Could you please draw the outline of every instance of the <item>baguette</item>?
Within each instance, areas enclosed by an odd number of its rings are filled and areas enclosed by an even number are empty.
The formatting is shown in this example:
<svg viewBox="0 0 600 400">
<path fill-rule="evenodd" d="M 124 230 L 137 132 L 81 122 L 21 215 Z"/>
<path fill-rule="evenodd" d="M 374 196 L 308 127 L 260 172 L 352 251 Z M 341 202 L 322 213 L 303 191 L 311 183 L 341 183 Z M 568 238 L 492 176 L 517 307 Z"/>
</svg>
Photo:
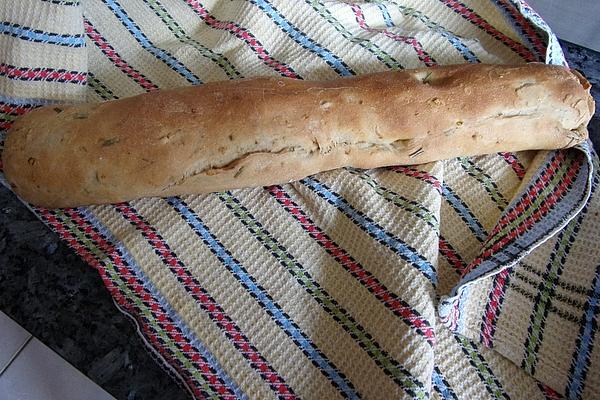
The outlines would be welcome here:
<svg viewBox="0 0 600 400">
<path fill-rule="evenodd" d="M 379 73 L 317 82 L 277 78 L 260 78 L 208 83 L 200 86 L 157 91 L 113 101 L 72 106 L 49 106 L 37 109 L 18 119 L 7 135 L 2 156 L 5 175 L 17 194 L 32 204 L 52 208 L 121 202 L 143 197 L 194 194 L 291 182 L 319 172 L 343 167 L 370 168 L 393 165 L 425 163 L 454 157 L 536 149 L 558 149 L 576 145 L 587 139 L 587 125 L 595 109 L 589 83 L 579 74 L 566 68 L 541 64 L 499 65 L 469 64 Z"/>
</svg>

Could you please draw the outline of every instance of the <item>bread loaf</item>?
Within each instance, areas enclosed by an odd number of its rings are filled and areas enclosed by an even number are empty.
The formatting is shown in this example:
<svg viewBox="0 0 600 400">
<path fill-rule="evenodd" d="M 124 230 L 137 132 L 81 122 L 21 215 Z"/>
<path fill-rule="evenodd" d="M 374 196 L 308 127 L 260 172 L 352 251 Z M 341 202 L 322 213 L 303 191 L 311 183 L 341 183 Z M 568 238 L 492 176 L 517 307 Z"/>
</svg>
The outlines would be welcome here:
<svg viewBox="0 0 600 400">
<path fill-rule="evenodd" d="M 73 106 L 50 106 L 37 109 L 18 119 L 7 136 L 2 157 L 5 175 L 16 193 L 33 204 L 53 208 L 126 201 L 147 196 L 171 196 L 291 182 L 318 172 L 347 166 L 366 168 L 403 164 L 418 164 L 454 157 L 533 149 L 558 149 L 575 145 L 587 139 L 587 124 L 595 110 L 589 83 L 579 74 L 564 67 L 535 64 L 513 66 L 477 64 L 388 72 L 316 82 L 278 78 L 262 78 L 210 83 L 199 86 L 157 91 L 119 100 Z"/>
</svg>

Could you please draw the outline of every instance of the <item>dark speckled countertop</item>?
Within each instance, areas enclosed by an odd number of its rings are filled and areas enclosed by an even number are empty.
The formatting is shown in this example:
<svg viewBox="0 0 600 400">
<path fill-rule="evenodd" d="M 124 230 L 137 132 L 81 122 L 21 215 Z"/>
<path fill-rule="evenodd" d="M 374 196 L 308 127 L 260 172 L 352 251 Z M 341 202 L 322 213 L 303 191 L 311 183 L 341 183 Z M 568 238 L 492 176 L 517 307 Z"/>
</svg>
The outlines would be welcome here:
<svg viewBox="0 0 600 400">
<path fill-rule="evenodd" d="M 186 399 L 190 396 L 155 362 L 137 334 L 134 324 L 115 307 L 98 274 L 65 245 L 4 187 L 0 185 L 0 309 L 118 399 Z M 598 107 L 600 103 L 600 54 L 569 43 L 562 43 L 571 67 L 579 69 L 595 86 L 592 91 Z M 600 148 L 600 119 L 597 115 L 590 124 L 590 133 L 596 149 Z"/>
<path fill-rule="evenodd" d="M 570 67 L 577 69 L 585 75 L 592 85 L 591 93 L 596 103 L 596 112 L 588 127 L 591 139 L 594 145 L 594 148 L 597 152 L 600 148 L 600 53 L 595 51 L 584 48 L 577 45 L 566 42 L 561 42 L 562 46 L 564 52 Z"/>
</svg>

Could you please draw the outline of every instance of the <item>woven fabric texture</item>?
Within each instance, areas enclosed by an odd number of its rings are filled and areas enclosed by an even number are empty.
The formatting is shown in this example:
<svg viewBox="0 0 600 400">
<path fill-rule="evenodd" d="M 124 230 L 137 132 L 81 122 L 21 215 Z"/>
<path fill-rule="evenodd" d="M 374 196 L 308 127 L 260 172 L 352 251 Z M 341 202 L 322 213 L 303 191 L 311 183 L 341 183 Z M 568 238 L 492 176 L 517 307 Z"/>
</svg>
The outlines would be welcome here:
<svg viewBox="0 0 600 400">
<path fill-rule="evenodd" d="M 596 398 L 600 397 L 600 361 L 596 333 L 600 305 L 599 198 L 593 193 L 599 179 L 593 168 L 599 160 L 587 144 L 567 151 L 506 153 L 455 159 L 413 167 L 399 166 L 368 171 L 345 169 L 319 174 L 291 184 L 203 195 L 141 200 L 121 204 L 56 210 L 31 209 L 99 273 L 119 308 L 137 321 L 140 333 L 159 361 L 197 398 L 285 399 L 383 398 L 491 399 Z M 17 116 L 43 104 L 111 100 L 158 89 L 255 76 L 284 76 L 301 79 L 328 79 L 377 71 L 458 63 L 566 63 L 559 45 L 546 23 L 521 0 L 342 1 L 338 0 L 21 0 L 0 2 L 0 130 L 6 131 Z M 153 110 L 140 109 L 132 118 L 142 118 Z"/>
</svg>

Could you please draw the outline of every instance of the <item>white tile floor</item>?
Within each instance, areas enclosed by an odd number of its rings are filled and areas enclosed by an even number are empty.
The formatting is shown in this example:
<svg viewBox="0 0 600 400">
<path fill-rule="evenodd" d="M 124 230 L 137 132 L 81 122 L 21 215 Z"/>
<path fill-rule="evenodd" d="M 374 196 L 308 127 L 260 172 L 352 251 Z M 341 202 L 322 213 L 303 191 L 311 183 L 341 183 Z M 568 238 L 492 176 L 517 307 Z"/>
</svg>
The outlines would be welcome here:
<svg viewBox="0 0 600 400">
<path fill-rule="evenodd" d="M 6 315 L 0 311 L 0 400 L 77 400 L 81 399 L 92 400 L 114 400 L 114 398 L 50 349 L 22 328 Z"/>
</svg>

